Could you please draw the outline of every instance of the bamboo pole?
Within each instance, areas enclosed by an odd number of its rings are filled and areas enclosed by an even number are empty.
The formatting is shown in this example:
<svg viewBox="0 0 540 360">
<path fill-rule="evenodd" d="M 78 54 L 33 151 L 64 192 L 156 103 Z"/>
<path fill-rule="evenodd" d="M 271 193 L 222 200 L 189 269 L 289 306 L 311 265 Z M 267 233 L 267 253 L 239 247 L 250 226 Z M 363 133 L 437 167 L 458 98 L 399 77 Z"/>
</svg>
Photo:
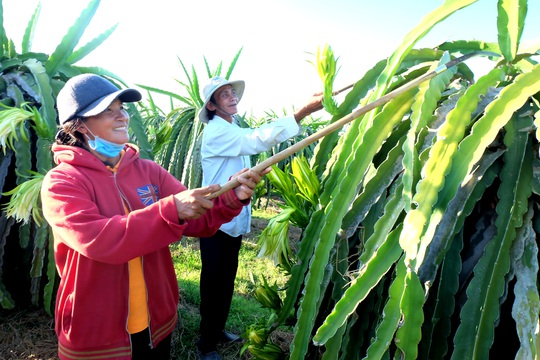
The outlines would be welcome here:
<svg viewBox="0 0 540 360">
<path fill-rule="evenodd" d="M 260 173 L 267 168 L 283 160 L 314 142 L 331 133 L 341 128 L 345 125 L 372 110 L 386 103 L 400 95 L 418 86 L 422 83 L 430 79 L 456 65 L 474 56 L 480 55 L 489 56 L 501 56 L 493 52 L 481 51 L 476 51 L 462 56 L 448 62 L 440 66 L 436 69 L 413 80 L 408 83 L 403 85 L 398 88 L 349 114 L 311 135 L 285 149 L 251 168 L 255 173 Z M 212 199 L 235 187 L 241 184 L 235 177 L 225 184 L 217 191 L 207 196 L 207 199 Z M 341 89 L 333 94 L 337 94 L 354 86 L 355 82 Z"/>
</svg>

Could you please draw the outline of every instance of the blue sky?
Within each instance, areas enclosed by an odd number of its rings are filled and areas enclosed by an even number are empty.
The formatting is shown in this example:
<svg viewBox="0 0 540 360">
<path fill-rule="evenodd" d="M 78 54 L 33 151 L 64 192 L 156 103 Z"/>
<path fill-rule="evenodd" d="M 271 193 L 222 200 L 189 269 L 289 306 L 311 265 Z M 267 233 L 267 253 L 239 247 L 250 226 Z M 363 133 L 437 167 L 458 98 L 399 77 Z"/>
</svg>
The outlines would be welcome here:
<svg viewBox="0 0 540 360">
<path fill-rule="evenodd" d="M 183 90 L 176 80 L 185 80 L 178 58 L 188 67 L 194 66 L 202 81 L 206 79 L 203 57 L 207 59 L 212 70 L 222 61 L 227 67 L 239 49 L 244 48 L 231 78 L 246 80 L 246 92 L 239 106 L 240 111 L 262 116 L 267 109 L 281 113 L 282 108 L 290 112 L 293 106 L 299 106 L 313 93 L 320 90 L 321 85 L 315 68 L 309 63 L 319 47 L 329 44 L 338 58 L 339 72 L 335 83 L 336 89 L 356 81 L 376 62 L 391 55 L 406 35 L 430 12 L 442 4 L 443 0 L 280 0 L 263 2 L 250 0 L 207 1 L 161 0 L 103 0 L 81 43 L 88 41 L 116 23 L 120 23 L 113 35 L 80 64 L 104 67 L 118 75 L 131 85 L 142 84 L 179 92 Z M 436 26 L 416 47 L 432 47 L 445 41 L 472 40 L 496 41 L 496 0 L 479 0 Z M 51 53 L 89 1 L 43 0 L 32 51 Z M 3 0 L 5 29 L 8 35 L 20 49 L 23 31 L 39 0 Z M 540 43 L 540 0 L 529 0 L 529 9 L 522 42 Z"/>
</svg>

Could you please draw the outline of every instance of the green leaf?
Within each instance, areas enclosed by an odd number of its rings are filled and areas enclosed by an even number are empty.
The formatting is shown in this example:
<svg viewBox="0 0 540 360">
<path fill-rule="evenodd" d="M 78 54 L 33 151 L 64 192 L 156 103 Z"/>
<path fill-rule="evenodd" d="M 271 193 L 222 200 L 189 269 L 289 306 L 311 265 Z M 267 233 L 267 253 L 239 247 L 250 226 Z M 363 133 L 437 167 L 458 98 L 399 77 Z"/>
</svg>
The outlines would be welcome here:
<svg viewBox="0 0 540 360">
<path fill-rule="evenodd" d="M 57 121 L 56 123 L 57 114 L 55 106 L 55 98 L 51 85 L 51 80 L 48 74 L 46 73 L 45 68 L 41 62 L 30 59 L 24 62 L 24 64 L 31 72 L 35 80 L 39 93 L 41 97 L 40 101 L 41 105 L 39 111 L 40 112 L 34 111 L 34 115 L 33 119 L 36 125 L 35 126 L 39 136 L 44 139 L 51 141 L 53 140 L 57 130 Z"/>
<path fill-rule="evenodd" d="M 226 79 L 230 79 L 230 75 L 231 76 L 233 71 L 240 56 L 243 49 L 243 47 L 241 47 L 237 53 L 235 55 L 229 66 L 225 75 L 225 76 Z M 196 88 L 197 90 L 199 89 L 197 88 Z"/>
<path fill-rule="evenodd" d="M 8 40 L 4 26 L 4 16 L 3 5 L 1 1 L 0 2 L 0 53 L 0 58 L 4 59 L 5 57 L 5 50 L 7 47 Z"/>
<path fill-rule="evenodd" d="M 397 265 L 396 275 L 392 282 L 389 291 L 389 298 L 384 308 L 382 318 L 376 329 L 376 335 L 371 344 L 367 350 L 367 355 L 364 359 L 383 359 L 383 357 L 387 352 L 390 344 L 399 325 L 401 314 L 400 304 L 405 285 L 406 268 L 403 261 L 399 261 Z"/>
<path fill-rule="evenodd" d="M 309 260 L 313 255 L 314 250 L 318 244 L 318 239 L 317 235 L 320 231 L 323 225 L 324 213 L 324 209 L 319 209 L 312 214 L 309 224 L 305 230 L 304 236 L 300 244 L 300 248 L 297 254 L 297 257 L 302 260 L 292 267 L 290 279 L 287 285 L 286 296 L 283 306 L 279 314 L 277 322 L 282 323 L 290 316 L 293 309 L 297 304 L 300 290 L 304 283 L 304 278 L 310 264 Z"/>
<path fill-rule="evenodd" d="M 11 295 L 2 282 L 0 282 L 0 304 L 3 309 L 8 309 L 6 310 L 13 309 L 16 305 Z"/>
<path fill-rule="evenodd" d="M 51 55 L 49 59 L 45 64 L 46 71 L 50 76 L 54 76 L 57 72 L 58 67 L 67 62 L 67 59 L 70 57 L 91 20 L 95 14 L 100 3 L 100 0 L 91 0 L 87 7 L 82 12 L 75 22 Z"/>
<path fill-rule="evenodd" d="M 168 91 L 153 87 L 140 84 L 135 84 L 139 87 L 145 90 L 170 97 L 178 100 L 184 103 L 189 106 L 193 105 L 192 101 L 182 96 L 170 91 Z"/>
<path fill-rule="evenodd" d="M 407 211 L 411 210 L 411 205 L 414 194 L 414 189 L 418 180 L 420 163 L 418 159 L 418 147 L 417 143 L 419 130 L 424 128 L 433 115 L 444 90 L 447 86 L 456 70 L 452 68 L 433 78 L 429 81 L 419 85 L 419 89 L 412 104 L 411 127 L 408 133 L 403 147 L 404 153 L 403 163 L 404 165 L 404 174 L 403 178 L 404 188 L 405 206 Z M 439 63 L 434 63 L 428 72 L 434 71 L 441 65 L 446 63 L 451 59 L 446 52 Z M 414 202 L 420 202 L 416 198 Z"/>
<path fill-rule="evenodd" d="M 38 2 L 37 6 L 28 23 L 25 32 L 23 36 L 21 50 L 22 53 L 27 53 L 31 51 L 32 43 L 35 30 L 41 9 L 41 2 Z"/>
<path fill-rule="evenodd" d="M 323 83 L 323 98 L 322 103 L 325 109 L 330 115 L 338 115 L 338 109 L 337 104 L 333 96 L 334 91 L 333 84 L 338 71 L 337 61 L 331 48 L 327 43 L 322 50 L 318 47 L 316 57 L 316 64 L 314 64 Z"/>
<path fill-rule="evenodd" d="M 496 43 L 488 42 L 477 40 L 454 40 L 456 41 L 445 42 L 437 46 L 438 49 L 452 53 L 466 54 L 481 51 L 496 53 L 500 53 L 500 46 Z M 492 59 L 492 56 L 487 58 Z"/>
<path fill-rule="evenodd" d="M 298 189 L 297 195 L 304 199 L 315 207 L 317 204 L 321 188 L 319 181 L 314 172 L 309 166 L 307 160 L 303 155 L 299 157 L 294 157 L 291 162 L 291 174 L 295 181 L 296 188 Z"/>
<path fill-rule="evenodd" d="M 54 316 L 54 301 L 55 291 L 57 288 L 56 280 L 58 279 L 54 256 L 54 240 L 52 232 L 49 228 L 48 247 L 48 256 L 47 267 L 46 272 L 48 281 L 44 288 L 43 300 L 44 304 L 43 305 L 45 310 L 49 315 Z"/>
<path fill-rule="evenodd" d="M 423 241 L 422 245 L 427 247 L 424 258 L 418 272 L 421 282 L 427 285 L 434 283 L 438 268 L 445 257 L 447 251 L 455 239 L 454 235 L 461 229 L 466 218 L 471 212 L 477 201 L 481 199 L 484 194 L 485 189 L 491 185 L 495 178 L 499 176 L 500 168 L 497 163 L 493 164 L 504 153 L 504 149 L 495 152 L 486 154 L 481 158 L 470 179 L 467 183 L 460 186 L 454 197 L 448 204 L 445 209 L 444 214 L 437 226 L 430 243 L 426 245 L 427 241 Z"/>
<path fill-rule="evenodd" d="M 19 161 L 19 155 L 18 153 L 17 163 L 22 174 L 32 174 L 31 178 L 24 181 L 22 179 L 25 177 L 21 177 L 20 184 L 13 189 L 2 193 L 2 195 L 9 195 L 11 196 L 8 203 L 4 208 L 8 216 L 13 217 L 18 221 L 28 223 L 31 217 L 38 225 L 44 222 L 40 211 L 40 193 L 42 181 L 44 175 L 32 171 L 28 169 L 24 169 L 25 161 Z"/>
<path fill-rule="evenodd" d="M 540 334 L 538 333 L 540 306 L 540 302 L 538 284 L 538 274 L 539 270 L 538 257 L 538 245 L 536 241 L 536 234 L 533 228 L 531 218 L 533 213 L 531 208 L 527 217 L 524 226 L 518 230 L 515 241 L 512 262 L 516 280 L 514 288 L 515 300 L 512 309 L 512 316 L 516 323 L 516 329 L 521 345 L 516 355 L 515 359 L 537 359 L 540 348 L 537 345 L 540 339 Z"/>
<path fill-rule="evenodd" d="M 468 174 L 470 174 L 473 167 L 484 153 L 486 148 L 492 143 L 502 127 L 506 124 L 515 111 L 519 109 L 527 100 L 531 96 L 540 91 L 540 83 L 537 78 L 540 78 L 540 66 L 536 65 L 531 72 L 518 75 L 514 82 L 504 87 L 497 98 L 490 103 L 486 108 L 483 116 L 475 122 L 470 133 L 460 144 L 454 159 L 452 169 L 444 182 L 449 185 L 445 188 L 444 201 L 447 202 L 453 197 L 460 183 L 468 180 Z M 485 76 L 490 76 L 491 73 Z"/>
<path fill-rule="evenodd" d="M 331 360 L 338 359 L 340 354 L 344 335 L 347 328 L 346 324 L 339 328 L 334 336 L 326 342 L 325 346 L 325 350 L 322 356 L 321 360 Z"/>
<path fill-rule="evenodd" d="M 412 201 L 418 206 L 409 212 L 404 221 L 404 231 L 400 244 L 407 254 L 408 258 L 416 262 L 416 270 L 422 264 L 427 246 L 431 243 L 433 232 L 443 215 L 445 211 L 433 211 L 434 207 L 438 200 L 439 194 L 445 187 L 446 176 L 451 170 L 455 161 L 454 158 L 458 151 L 458 146 L 470 124 L 473 113 L 477 108 L 481 98 L 479 95 L 484 93 L 492 86 L 497 85 L 503 76 L 503 71 L 496 69 L 486 76 L 479 79 L 478 84 L 472 85 L 458 101 L 455 108 L 447 114 L 447 119 L 438 130 L 436 141 L 429 151 L 429 157 L 422 170 L 422 178 L 416 186 L 416 193 Z M 457 183 L 451 182 L 446 185 L 453 190 L 457 188 Z M 447 203 L 444 203 L 436 208 L 446 209 Z M 427 237 L 421 238 L 425 233 L 429 233 Z"/>
<path fill-rule="evenodd" d="M 497 18 L 498 42 L 502 53 L 506 61 L 510 62 L 515 59 L 524 27 L 528 4 L 528 0 L 498 0 L 497 4 L 498 14 Z"/>
<path fill-rule="evenodd" d="M 283 209 L 279 214 L 270 219 L 268 225 L 262 232 L 259 239 L 258 244 L 260 246 L 259 257 L 268 257 L 273 260 L 276 266 L 281 265 L 288 271 L 290 271 L 291 265 L 291 261 L 294 257 L 291 250 L 288 237 L 289 221 L 291 215 L 296 209 L 288 207 Z"/>
<path fill-rule="evenodd" d="M 395 345 L 401 350 L 403 359 L 416 359 L 418 354 L 418 345 L 422 336 L 421 328 L 424 318 L 423 310 L 424 298 L 424 292 L 416 273 L 408 269 L 405 276 L 405 285 L 402 297 L 400 303 L 400 307 L 402 314 L 402 319 L 395 336 Z"/>
<path fill-rule="evenodd" d="M 202 182 L 202 157 L 201 153 L 202 139 L 202 132 L 205 124 L 196 119 L 194 121 L 193 128 L 188 139 L 188 150 L 184 157 L 184 166 L 182 172 L 181 182 L 188 188 L 196 188 L 201 186 Z"/>
<path fill-rule="evenodd" d="M 21 141 L 26 141 L 28 144 L 28 138 L 26 126 L 26 120 L 31 117 L 33 113 L 24 109 L 15 107 L 11 108 L 3 106 L 4 110 L 0 111 L 0 144 L 5 155 L 7 148 L 15 149 L 20 136 L 22 137 Z M 29 151 L 29 147 L 27 146 L 21 151 Z"/>
<path fill-rule="evenodd" d="M 425 325 L 426 331 L 428 337 L 425 341 L 428 347 L 425 354 L 420 354 L 419 358 L 432 359 L 443 359 L 448 351 L 448 337 L 451 332 L 451 325 L 452 316 L 455 310 L 455 298 L 459 285 L 459 274 L 461 270 L 461 260 L 460 253 L 463 247 L 463 233 L 461 232 L 455 235 L 442 264 L 439 285 L 437 289 L 435 305 L 431 321 Z"/>
<path fill-rule="evenodd" d="M 10 233 L 11 229 L 15 222 L 15 220 L 6 216 L 4 211 L 0 216 L 0 253 L 4 254 L 7 238 Z M 5 286 L 2 282 L 2 278 L 0 276 L 0 307 L 4 309 L 13 309 L 16 304 L 11 295 Z M 0 256 L 0 269 L 2 269 L 4 265 L 3 261 L 5 256 Z M 4 159 L 4 160 L 9 159 L 9 157 Z M 1 10 L 1 3 L 0 8 Z M 4 164 L 1 165 L 4 166 Z"/>
<path fill-rule="evenodd" d="M 45 223 L 35 229 L 36 230 L 33 235 L 33 242 L 34 244 L 32 261 L 31 262 L 30 277 L 31 285 L 30 287 L 31 301 L 34 306 L 39 306 L 41 291 L 41 277 L 45 266 L 46 269 L 46 253 L 48 234 L 48 225 Z"/>
<path fill-rule="evenodd" d="M 351 315 L 361 301 L 367 296 L 369 292 L 391 268 L 399 258 L 402 252 L 397 242 L 402 227 L 399 227 L 391 233 L 386 240 L 366 263 L 359 275 L 353 281 L 350 286 L 345 292 L 343 297 L 336 303 L 332 312 L 328 315 L 323 324 L 317 331 L 313 339 L 315 345 L 322 345 L 332 337 L 345 322 L 347 318 Z"/>
<path fill-rule="evenodd" d="M 66 59 L 66 63 L 71 64 L 76 63 L 85 57 L 102 44 L 105 40 L 109 38 L 116 29 L 119 24 L 115 24 L 97 37 L 93 39 L 86 44 L 75 51 Z"/>
<path fill-rule="evenodd" d="M 148 159 L 153 159 L 154 155 L 152 150 L 152 146 L 149 142 L 144 124 L 144 120 L 141 115 L 137 110 L 136 105 L 132 103 L 123 104 L 128 108 L 130 116 L 130 121 L 129 126 L 130 130 L 135 136 L 135 140 L 139 148 L 140 152 L 140 157 Z"/>
<path fill-rule="evenodd" d="M 528 132 L 522 131 L 521 122 L 517 114 L 506 126 L 505 144 L 508 149 L 504 156 L 505 164 L 501 172 L 501 183 L 498 193 L 500 199 L 496 207 L 497 215 L 496 223 L 497 229 L 497 235 L 486 245 L 483 255 L 474 270 L 474 276 L 467 289 L 467 301 L 463 307 L 460 315 L 461 321 L 454 338 L 454 351 L 451 359 L 477 359 L 489 358 L 489 350 L 493 342 L 495 322 L 499 316 L 499 301 L 506 287 L 505 277 L 510 267 L 510 249 L 516 233 L 515 228 L 521 226 L 523 216 L 526 211 L 527 200 L 531 192 L 530 182 L 532 175 L 532 148 L 527 140 Z"/>
<path fill-rule="evenodd" d="M 415 44 L 421 39 L 437 24 L 458 10 L 478 1 L 476 0 L 446 0 L 443 4 L 425 16 L 417 26 L 407 33 L 401 44 L 392 54 L 388 60 L 387 66 L 381 75 L 377 80 L 377 86 L 370 97 L 372 101 L 383 96 L 390 84 L 390 82 L 400 64 Z M 370 126 L 376 112 L 371 112 L 365 123 L 366 128 Z"/>
<path fill-rule="evenodd" d="M 377 78 L 386 65 L 386 60 L 382 60 L 376 64 L 373 68 L 369 69 L 363 77 L 355 83 L 353 89 L 348 92 L 343 103 L 339 107 L 339 114 L 334 116 L 329 123 L 332 123 L 342 118 L 343 115 L 351 113 L 354 108 L 358 105 L 359 101 L 367 95 L 369 91 L 375 84 Z M 311 164 L 317 164 L 316 171 L 318 177 L 321 177 L 322 173 L 330 166 L 328 163 L 332 150 L 335 146 L 340 136 L 338 131 L 334 131 L 333 133 L 329 134 L 320 140 L 316 147 L 315 153 L 311 160 Z M 359 119 L 355 121 L 360 121 Z"/>
<path fill-rule="evenodd" d="M 364 174 L 371 162 L 371 160 L 391 133 L 395 126 L 400 123 L 405 115 L 410 109 L 416 89 L 412 89 L 406 93 L 399 96 L 384 106 L 383 109 L 374 122 L 372 127 L 368 129 L 363 137 L 350 136 L 356 131 L 349 131 L 342 138 L 341 144 L 333 150 L 338 156 L 334 165 L 336 171 L 332 171 L 325 180 L 323 184 L 323 191 L 320 198 L 320 203 L 325 204 L 329 203 L 332 198 L 334 192 L 339 192 L 338 188 L 344 181 L 347 187 L 346 191 L 351 190 L 351 186 L 356 186 L 361 183 Z"/>
<path fill-rule="evenodd" d="M 387 153 L 387 157 L 377 169 L 375 174 L 369 181 L 365 183 L 363 191 L 360 194 L 354 201 L 351 208 L 342 220 L 341 232 L 348 238 L 352 236 L 371 208 L 379 199 L 395 179 L 398 173 L 402 171 L 403 167 L 401 160 L 403 156 L 402 148 L 404 137 L 402 137 L 400 142 L 392 149 Z"/>
<path fill-rule="evenodd" d="M 400 219 L 404 209 L 404 203 L 405 199 L 401 196 L 403 188 L 403 183 L 398 183 L 400 184 L 390 189 L 388 197 L 385 202 L 384 213 L 378 217 L 378 219 L 374 227 L 374 232 L 366 241 L 364 245 L 364 250 L 359 257 L 359 266 L 363 266 L 387 240 L 388 235 L 393 230 Z"/>
</svg>

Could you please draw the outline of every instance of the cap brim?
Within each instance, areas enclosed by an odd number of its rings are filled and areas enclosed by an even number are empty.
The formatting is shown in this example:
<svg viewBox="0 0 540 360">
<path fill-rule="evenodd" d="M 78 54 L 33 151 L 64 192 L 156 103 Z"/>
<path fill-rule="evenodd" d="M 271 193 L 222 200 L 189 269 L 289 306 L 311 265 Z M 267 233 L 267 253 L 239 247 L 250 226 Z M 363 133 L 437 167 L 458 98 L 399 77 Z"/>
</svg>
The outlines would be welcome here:
<svg viewBox="0 0 540 360">
<path fill-rule="evenodd" d="M 222 84 L 211 92 L 199 111 L 199 120 L 204 123 L 208 123 L 209 119 L 208 118 L 208 112 L 207 105 L 211 98 L 214 93 L 220 88 L 226 85 L 231 85 L 235 91 L 238 98 L 239 103 L 241 99 L 245 88 L 245 82 L 242 80 L 236 80 L 232 81 L 228 81 Z"/>
<path fill-rule="evenodd" d="M 135 89 L 130 88 L 126 89 L 122 89 L 107 95 L 95 101 L 75 115 L 79 116 L 84 117 L 94 116 L 99 114 L 106 110 L 109 105 L 116 99 L 120 99 L 124 103 L 141 101 L 142 97 L 141 93 Z"/>
</svg>

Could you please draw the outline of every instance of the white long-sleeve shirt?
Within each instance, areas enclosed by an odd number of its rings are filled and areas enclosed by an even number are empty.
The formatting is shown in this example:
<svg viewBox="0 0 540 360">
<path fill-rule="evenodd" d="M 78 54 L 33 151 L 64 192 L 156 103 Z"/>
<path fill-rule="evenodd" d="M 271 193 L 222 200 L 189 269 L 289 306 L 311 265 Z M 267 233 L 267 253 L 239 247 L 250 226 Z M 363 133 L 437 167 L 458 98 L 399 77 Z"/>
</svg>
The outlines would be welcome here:
<svg viewBox="0 0 540 360">
<path fill-rule="evenodd" d="M 249 156 L 270 150 L 274 146 L 300 133 L 301 127 L 296 122 L 293 116 L 283 117 L 254 129 L 246 128 L 241 128 L 237 125 L 217 116 L 208 122 L 203 132 L 201 150 L 203 174 L 202 185 L 218 184 L 222 185 L 229 181 L 231 176 L 244 168 L 251 168 Z M 230 222 L 222 225 L 220 230 L 234 237 L 245 234 L 250 232 L 251 222 L 251 206 L 245 206 L 239 215 Z"/>
</svg>

